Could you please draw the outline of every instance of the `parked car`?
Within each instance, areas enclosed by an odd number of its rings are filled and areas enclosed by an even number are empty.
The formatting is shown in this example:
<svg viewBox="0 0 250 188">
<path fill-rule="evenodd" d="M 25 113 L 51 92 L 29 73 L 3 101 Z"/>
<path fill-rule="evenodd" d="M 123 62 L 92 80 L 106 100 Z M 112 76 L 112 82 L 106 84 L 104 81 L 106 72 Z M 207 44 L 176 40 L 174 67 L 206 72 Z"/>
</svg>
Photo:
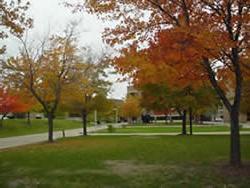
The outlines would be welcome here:
<svg viewBox="0 0 250 188">
<path fill-rule="evenodd" d="M 42 119 L 44 117 L 40 114 L 36 114 L 35 118 L 38 119 Z"/>
</svg>

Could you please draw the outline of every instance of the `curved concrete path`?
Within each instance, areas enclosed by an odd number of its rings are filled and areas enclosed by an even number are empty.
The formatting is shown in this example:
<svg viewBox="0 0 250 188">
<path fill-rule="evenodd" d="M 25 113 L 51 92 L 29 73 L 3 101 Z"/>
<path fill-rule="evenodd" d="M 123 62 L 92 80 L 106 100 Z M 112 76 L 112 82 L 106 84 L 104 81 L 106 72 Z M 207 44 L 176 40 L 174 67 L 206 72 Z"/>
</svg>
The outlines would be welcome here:
<svg viewBox="0 0 250 188">
<path fill-rule="evenodd" d="M 95 136 L 177 136 L 181 134 L 178 132 L 172 132 L 170 133 L 91 133 L 88 135 Z M 230 135 L 230 132 L 194 132 L 193 135 Z M 239 133 L 241 134 L 239 135 L 250 135 L 250 131 L 243 131 Z"/>
<path fill-rule="evenodd" d="M 44 142 L 48 140 L 48 133 L 39 133 L 41 134 L 36 134 L 21 136 L 17 136 L 5 138 L 0 138 L 0 149 L 2 149 L 20 146 L 37 143 Z M 80 128 L 79 129 L 65 130 L 65 136 L 68 137 L 73 137 L 82 135 L 83 130 L 84 129 Z M 107 125 L 98 125 L 100 126 L 88 127 L 88 133 L 95 132 L 102 130 L 107 128 Z M 62 131 L 56 131 L 53 133 L 53 137 L 55 140 L 63 137 L 63 135 Z M 122 125 L 120 124 L 113 124 L 114 127 L 118 127 Z"/>
<path fill-rule="evenodd" d="M 35 134 L 31 135 L 19 136 L 4 138 L 0 138 L 0 149 L 4 149 L 8 148 L 21 146 L 25 145 L 38 143 L 47 141 L 48 139 L 48 134 L 46 133 L 43 133 L 39 134 Z M 181 134 L 179 132 L 173 133 L 94 133 L 100 130 L 103 130 L 107 128 L 107 125 L 99 125 L 101 126 L 88 127 L 88 131 L 89 135 L 94 136 L 176 136 Z M 68 137 L 74 137 L 82 135 L 82 128 L 78 129 L 68 130 L 65 131 L 65 136 Z M 230 135 L 230 132 L 194 132 L 193 135 Z M 58 131 L 54 132 L 54 138 L 55 140 L 63 137 L 62 131 Z M 250 131 L 243 131 L 239 134 L 244 135 L 250 135 Z M 114 127 L 121 127 L 121 124 L 113 124 Z"/>
</svg>

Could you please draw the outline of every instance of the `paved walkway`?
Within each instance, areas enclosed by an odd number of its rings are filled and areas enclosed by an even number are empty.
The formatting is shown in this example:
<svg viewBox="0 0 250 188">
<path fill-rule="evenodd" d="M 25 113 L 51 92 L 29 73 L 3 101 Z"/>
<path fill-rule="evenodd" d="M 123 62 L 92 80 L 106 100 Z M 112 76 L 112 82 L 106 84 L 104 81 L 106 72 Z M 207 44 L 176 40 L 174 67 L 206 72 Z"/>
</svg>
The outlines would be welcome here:
<svg viewBox="0 0 250 188">
<path fill-rule="evenodd" d="M 176 136 L 181 134 L 178 132 L 172 132 L 170 133 L 91 133 L 88 135 L 95 136 Z M 230 132 L 194 132 L 193 135 L 230 135 Z M 245 132 L 240 132 L 241 135 L 250 135 L 250 131 L 243 131 Z"/>
<path fill-rule="evenodd" d="M 48 133 L 41 133 L 39 134 L 35 134 L 22 136 L 18 136 L 5 138 L 0 138 L 0 149 L 2 149 L 20 146 L 37 143 L 43 142 L 48 140 Z M 68 137 L 73 137 L 82 135 L 83 131 L 81 127 L 80 129 L 66 130 L 65 131 L 65 136 Z M 107 125 L 98 125 L 100 126 L 88 127 L 88 133 L 95 132 L 100 131 L 98 130 L 103 130 L 107 128 Z M 53 134 L 53 136 L 55 140 L 63 137 L 63 135 L 62 131 L 55 131 Z M 113 124 L 114 127 L 118 127 L 122 125 L 119 124 Z"/>
<path fill-rule="evenodd" d="M 20 136 L 5 138 L 0 138 L 0 149 L 2 149 L 20 146 L 31 144 L 33 144 L 47 141 L 48 137 L 48 133 L 43 133 L 39 134 L 29 135 L 24 136 Z M 88 131 L 89 135 L 94 136 L 176 136 L 181 134 L 179 133 L 128 133 L 94 133 L 100 130 L 103 130 L 107 128 L 107 125 L 99 125 L 101 126 L 88 127 Z M 68 137 L 74 137 L 82 135 L 82 128 L 78 129 L 68 130 L 65 131 L 65 136 Z M 194 132 L 193 135 L 230 135 L 230 132 Z M 63 137 L 62 131 L 58 131 L 54 132 L 54 138 L 55 140 Z M 250 135 L 250 131 L 246 131 L 239 133 L 242 135 Z M 120 124 L 113 124 L 114 127 L 119 127 L 122 125 Z"/>
</svg>

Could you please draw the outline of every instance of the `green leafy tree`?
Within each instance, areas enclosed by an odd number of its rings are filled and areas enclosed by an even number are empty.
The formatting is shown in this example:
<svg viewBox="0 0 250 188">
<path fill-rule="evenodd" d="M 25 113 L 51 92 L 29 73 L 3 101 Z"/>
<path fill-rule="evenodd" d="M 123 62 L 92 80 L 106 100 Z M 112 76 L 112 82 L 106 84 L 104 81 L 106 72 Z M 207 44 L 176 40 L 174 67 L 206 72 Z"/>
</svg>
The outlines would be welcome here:
<svg viewBox="0 0 250 188">
<path fill-rule="evenodd" d="M 192 135 L 192 125 L 193 115 L 200 115 L 212 111 L 216 111 L 219 103 L 214 91 L 211 87 L 204 86 L 197 88 L 186 87 L 181 89 L 179 88 L 171 88 L 166 85 L 162 84 L 146 84 L 141 87 L 142 95 L 142 106 L 149 110 L 160 111 L 158 112 L 168 113 L 174 110 L 179 113 L 182 118 L 182 134 L 186 135 L 187 133 L 186 123 L 187 119 L 187 115 L 189 112 L 190 128 L 190 132 Z"/>
<path fill-rule="evenodd" d="M 93 62 L 88 60 L 87 64 L 83 62 L 78 65 L 78 69 L 74 72 L 77 76 L 77 80 L 66 88 L 66 92 L 69 95 L 64 95 L 64 104 L 69 111 L 76 113 L 81 115 L 83 124 L 83 135 L 87 135 L 87 120 L 89 113 L 95 110 L 104 111 L 108 108 L 108 101 L 106 97 L 109 90 L 110 83 L 104 79 L 107 76 L 105 71 L 106 65 L 101 62 Z"/>
</svg>

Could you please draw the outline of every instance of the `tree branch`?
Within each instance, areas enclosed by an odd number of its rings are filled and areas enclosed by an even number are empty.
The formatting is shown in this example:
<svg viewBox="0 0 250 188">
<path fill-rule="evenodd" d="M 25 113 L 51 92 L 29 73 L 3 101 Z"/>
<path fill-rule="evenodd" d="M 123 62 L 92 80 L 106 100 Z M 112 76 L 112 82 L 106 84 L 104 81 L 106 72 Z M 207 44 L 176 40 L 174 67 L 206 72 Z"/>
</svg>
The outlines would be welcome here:
<svg viewBox="0 0 250 188">
<path fill-rule="evenodd" d="M 207 58 L 203 58 L 203 62 L 202 60 L 203 65 L 207 72 L 209 77 L 209 79 L 212 85 L 221 99 L 225 106 L 228 110 L 230 112 L 231 112 L 232 106 L 225 94 L 224 92 L 219 85 L 216 79 L 216 76 L 210 65 L 209 60 Z"/>
</svg>

